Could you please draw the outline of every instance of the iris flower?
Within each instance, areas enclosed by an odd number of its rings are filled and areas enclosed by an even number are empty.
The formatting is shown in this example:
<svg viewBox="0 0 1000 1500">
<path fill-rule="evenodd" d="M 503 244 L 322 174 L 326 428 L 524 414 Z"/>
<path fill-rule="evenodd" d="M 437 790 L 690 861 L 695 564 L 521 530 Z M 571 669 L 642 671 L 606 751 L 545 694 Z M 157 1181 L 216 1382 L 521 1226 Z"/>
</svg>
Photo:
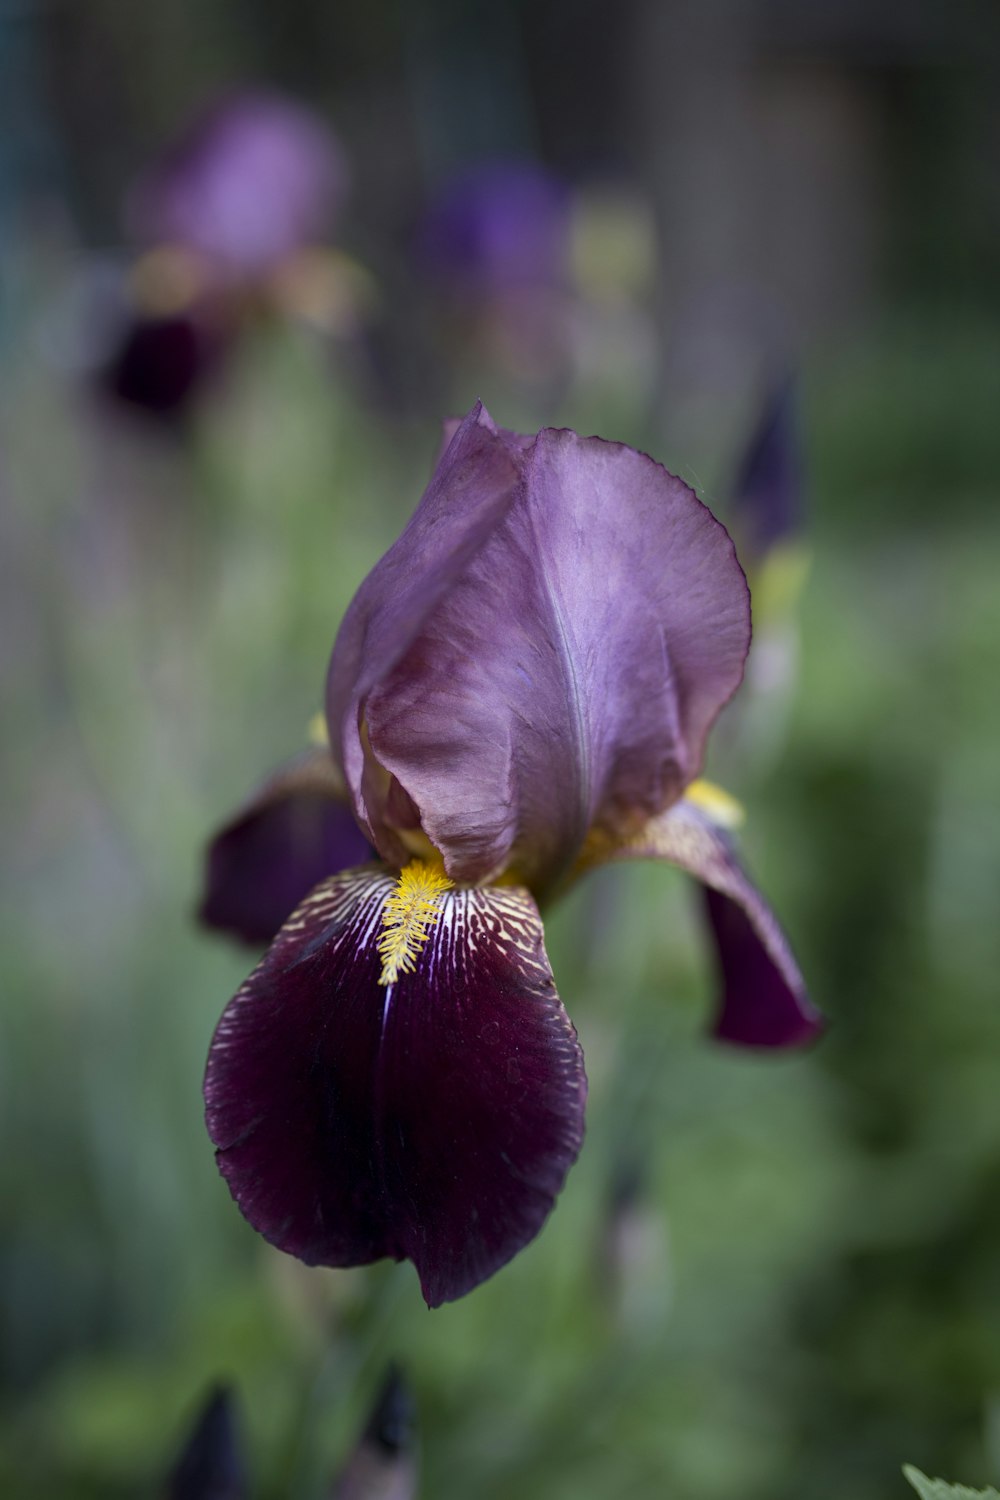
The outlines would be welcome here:
<svg viewBox="0 0 1000 1500">
<path fill-rule="evenodd" d="M 319 117 L 297 103 L 267 92 L 225 96 L 197 117 L 166 152 L 149 166 L 129 192 L 126 207 L 128 228 L 142 250 L 129 275 L 115 341 L 101 375 L 105 388 L 127 403 L 169 420 L 182 415 L 201 386 L 225 361 L 250 312 L 263 310 L 306 319 L 335 330 L 350 318 L 356 267 L 319 246 L 340 212 L 348 181 L 343 149 Z"/>
<path fill-rule="evenodd" d="M 548 428 L 529 438 L 498 429 L 478 404 L 453 433 L 413 519 L 356 593 L 333 647 L 325 706 L 330 741 L 275 778 L 220 836 L 211 851 L 205 917 L 259 937 L 293 892 L 304 896 L 219 1021 L 205 1078 L 208 1126 L 221 1170 L 243 1214 L 270 1242 L 310 1264 L 351 1267 L 386 1257 L 414 1262 L 429 1306 L 460 1297 L 491 1275 L 539 1233 L 582 1143 L 586 1089 L 583 1055 L 546 958 L 540 909 L 597 864 L 640 858 L 672 861 L 700 881 L 717 945 L 723 987 L 715 1034 L 747 1045 L 784 1046 L 812 1038 L 819 1025 L 782 932 L 735 857 L 724 801 L 697 782 L 710 725 L 740 683 L 750 638 L 749 594 L 729 536 L 689 488 L 646 456 L 621 445 Z M 257 891 L 257 914 L 241 923 L 242 904 Z M 373 858 L 356 862 L 358 835 Z"/>
</svg>

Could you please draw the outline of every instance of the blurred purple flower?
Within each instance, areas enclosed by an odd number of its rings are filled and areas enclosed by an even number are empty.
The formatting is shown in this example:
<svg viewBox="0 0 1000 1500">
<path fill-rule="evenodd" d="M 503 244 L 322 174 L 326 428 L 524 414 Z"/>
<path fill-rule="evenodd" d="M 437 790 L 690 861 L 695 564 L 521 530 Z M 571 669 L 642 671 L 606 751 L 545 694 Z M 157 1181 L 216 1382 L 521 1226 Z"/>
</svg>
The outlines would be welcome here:
<svg viewBox="0 0 1000 1500">
<path fill-rule="evenodd" d="M 417 1467 L 414 1452 L 415 1408 L 410 1388 L 397 1368 L 391 1365 L 377 1394 L 364 1427 L 342 1470 L 336 1478 L 330 1491 L 330 1500 L 413 1500 L 417 1487 Z"/>
<path fill-rule="evenodd" d="M 421 258 L 430 280 L 436 284 L 452 335 L 519 375 L 534 378 L 551 375 L 560 368 L 568 353 L 571 207 L 567 188 L 539 167 L 525 162 L 492 162 L 471 167 L 445 184 L 426 212 L 420 236 Z"/>
<path fill-rule="evenodd" d="M 567 190 L 546 172 L 527 163 L 495 162 L 469 169 L 446 184 L 426 213 L 422 231 L 422 252 L 431 273 L 452 290 L 482 298 L 518 287 L 533 286 L 562 287 L 568 275 L 570 217 Z"/>
<path fill-rule="evenodd" d="M 223 1175 L 246 1218 L 273 1243 L 311 1264 L 361 1265 L 385 1256 L 414 1261 L 429 1306 L 463 1295 L 500 1267 L 540 1231 L 581 1145 L 586 1082 L 577 1036 L 558 998 L 545 949 L 538 907 L 598 863 L 633 858 L 667 859 L 693 874 L 707 891 L 724 987 L 716 1034 L 748 1045 L 783 1046 L 811 1039 L 820 1025 L 776 921 L 737 861 L 723 801 L 696 782 L 710 725 L 741 681 L 749 643 L 749 592 L 727 533 L 689 489 L 646 456 L 624 446 L 547 428 L 530 438 L 498 430 L 479 405 L 457 428 L 407 529 L 361 586 L 343 622 L 331 660 L 326 704 L 332 760 L 362 832 L 382 861 L 329 874 L 292 913 L 257 969 L 226 1009 L 211 1046 L 205 1084 L 208 1124 Z"/>
<path fill-rule="evenodd" d="M 170 150 L 141 177 L 130 194 L 126 218 L 142 243 L 179 245 L 206 259 L 216 274 L 253 279 L 266 273 L 305 245 L 320 239 L 329 231 L 346 191 L 346 165 L 339 144 L 315 115 L 293 102 L 267 94 L 244 94 L 219 101 L 199 117 Z"/>
<path fill-rule="evenodd" d="M 331 1500 L 414 1500 L 417 1478 L 414 1450 L 415 1409 L 411 1390 L 396 1366 L 390 1366 L 373 1402 L 363 1428 L 328 1492 Z M 211 1391 L 166 1481 L 163 1500 L 247 1500 L 250 1493 L 244 1447 L 239 1434 L 233 1394 L 228 1387 L 219 1386 Z"/>
<path fill-rule="evenodd" d="M 102 367 L 101 383 L 111 395 L 156 417 L 181 417 L 206 380 L 221 367 L 252 308 L 277 305 L 293 312 L 350 297 L 336 268 L 317 261 L 315 246 L 335 221 L 347 187 L 343 151 L 320 119 L 295 103 L 268 94 L 244 94 L 217 102 L 138 180 L 128 197 L 125 219 L 144 250 L 129 276 L 127 314 Z"/>
<path fill-rule="evenodd" d="M 168 1479 L 165 1492 L 166 1500 L 245 1500 L 249 1493 L 243 1451 L 237 1430 L 232 1395 L 228 1388 L 219 1386 L 210 1393 Z"/>
<path fill-rule="evenodd" d="M 766 396 L 756 425 L 751 433 L 737 473 L 731 511 L 732 525 L 749 566 L 754 569 L 777 547 L 796 541 L 800 535 L 805 484 L 798 409 L 798 392 L 792 376 L 785 376 L 774 384 Z"/>
</svg>

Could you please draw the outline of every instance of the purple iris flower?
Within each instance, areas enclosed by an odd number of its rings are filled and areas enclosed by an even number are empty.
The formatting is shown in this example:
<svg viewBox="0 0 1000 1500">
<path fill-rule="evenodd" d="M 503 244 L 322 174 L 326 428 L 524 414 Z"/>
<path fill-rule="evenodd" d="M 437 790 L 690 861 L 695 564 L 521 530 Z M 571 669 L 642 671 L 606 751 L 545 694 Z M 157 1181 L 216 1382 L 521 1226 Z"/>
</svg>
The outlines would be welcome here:
<svg viewBox="0 0 1000 1500">
<path fill-rule="evenodd" d="M 128 218 L 137 238 L 148 244 L 180 245 L 209 262 L 215 273 L 252 279 L 268 272 L 304 245 L 324 237 L 341 203 L 346 187 L 346 169 L 340 147 L 313 114 L 293 102 L 267 94 L 236 95 L 214 104 L 136 184 L 129 199 Z"/>
<path fill-rule="evenodd" d="M 529 438 L 498 430 L 478 404 L 454 432 L 412 521 L 360 588 L 341 626 L 329 669 L 326 714 L 334 779 L 327 782 L 329 802 L 346 801 L 377 860 L 329 872 L 291 913 L 258 967 L 226 1009 L 212 1042 L 205 1082 L 208 1125 L 222 1172 L 245 1217 L 275 1245 L 311 1264 L 354 1266 L 387 1257 L 414 1261 L 429 1306 L 459 1297 L 495 1272 L 540 1231 L 582 1143 L 586 1080 L 576 1033 L 560 1001 L 544 946 L 539 907 L 597 864 L 633 858 L 667 859 L 695 876 L 705 890 L 723 981 L 716 1035 L 754 1046 L 782 1046 L 808 1041 L 820 1026 L 779 926 L 739 864 L 720 801 L 697 782 L 710 725 L 741 681 L 750 638 L 749 594 L 729 536 L 688 487 L 640 452 L 549 428 Z M 235 869 L 229 897 L 235 907 L 246 893 Z"/>
<path fill-rule="evenodd" d="M 516 376 L 534 379 L 558 374 L 566 358 L 569 331 L 571 217 L 569 195 L 566 187 L 536 165 L 515 161 L 479 163 L 448 181 L 428 208 L 422 227 L 422 259 L 440 294 L 441 326 L 461 348 L 477 352 Z"/>
<path fill-rule="evenodd" d="M 540 169 L 527 163 L 497 162 L 473 167 L 448 182 L 426 214 L 422 235 L 423 254 L 434 274 L 452 290 L 481 298 L 528 286 L 564 287 L 568 273 L 570 227 L 568 194 L 563 186 Z"/>
<path fill-rule="evenodd" d="M 129 227 L 145 251 L 131 271 L 128 316 L 102 370 L 102 385 L 122 401 L 166 420 L 183 416 L 198 391 L 223 364 L 251 307 L 281 304 L 290 270 L 308 268 L 306 256 L 333 223 L 347 189 L 343 151 L 318 117 L 293 102 L 267 94 L 243 94 L 217 101 L 140 179 L 129 194 L 126 213 Z"/>
</svg>

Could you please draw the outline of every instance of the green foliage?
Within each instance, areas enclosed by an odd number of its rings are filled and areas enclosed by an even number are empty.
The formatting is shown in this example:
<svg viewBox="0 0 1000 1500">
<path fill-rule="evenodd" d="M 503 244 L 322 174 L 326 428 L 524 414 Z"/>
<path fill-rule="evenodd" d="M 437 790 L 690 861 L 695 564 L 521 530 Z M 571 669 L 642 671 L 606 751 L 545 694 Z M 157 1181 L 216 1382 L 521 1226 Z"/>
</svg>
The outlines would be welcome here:
<svg viewBox="0 0 1000 1500">
<path fill-rule="evenodd" d="M 911 1465 L 904 1465 L 903 1472 L 922 1500 L 1000 1500 L 1000 1493 L 992 1487 L 982 1490 L 974 1490 L 962 1485 L 953 1485 L 939 1479 L 930 1479 Z"/>
</svg>

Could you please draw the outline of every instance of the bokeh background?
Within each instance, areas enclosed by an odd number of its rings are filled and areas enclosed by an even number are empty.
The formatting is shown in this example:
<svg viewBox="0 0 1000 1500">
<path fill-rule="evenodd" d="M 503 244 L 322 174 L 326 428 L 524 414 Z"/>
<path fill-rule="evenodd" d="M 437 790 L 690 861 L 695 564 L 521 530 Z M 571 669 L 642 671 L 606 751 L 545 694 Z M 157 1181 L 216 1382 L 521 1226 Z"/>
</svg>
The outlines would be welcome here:
<svg viewBox="0 0 1000 1500">
<path fill-rule="evenodd" d="M 0 10 L 0 664 L 4 685 L 0 1223 L 0 1494 L 61 1500 L 155 1495 L 211 1382 L 234 1383 L 259 1497 L 322 1496 L 391 1357 L 401 1361 L 416 1396 L 423 1496 L 883 1500 L 906 1494 L 903 1461 L 976 1485 L 1000 1480 L 1000 586 L 1000 113 L 1000 13 L 994 5 L 840 0 L 508 0 L 366 4 L 3 0 Z M 243 1224 L 216 1172 L 201 1118 L 200 1079 L 211 1030 L 252 957 L 196 927 L 202 843 L 269 768 L 303 744 L 342 609 L 420 496 L 443 419 L 482 397 L 503 424 L 532 430 L 553 421 L 641 445 L 689 481 L 737 531 L 740 459 L 768 390 L 791 374 L 802 508 L 776 560 L 749 556 L 761 642 L 742 702 L 719 727 L 710 771 L 747 805 L 744 849 L 790 932 L 830 1031 L 808 1055 L 739 1055 L 705 1038 L 713 982 L 690 890 L 669 870 L 612 870 L 552 913 L 550 953 L 592 1076 L 588 1142 L 546 1232 L 507 1269 L 464 1301 L 428 1314 L 409 1266 L 312 1273 L 270 1250 Z M 240 310 L 238 337 L 166 411 L 121 376 L 121 349 L 144 288 L 127 208 L 131 184 L 206 102 L 247 86 L 282 91 L 335 130 L 351 182 L 293 294 Z M 543 228 L 522 204 L 488 267 L 441 249 L 433 214 L 489 163 L 540 173 Z"/>
</svg>

